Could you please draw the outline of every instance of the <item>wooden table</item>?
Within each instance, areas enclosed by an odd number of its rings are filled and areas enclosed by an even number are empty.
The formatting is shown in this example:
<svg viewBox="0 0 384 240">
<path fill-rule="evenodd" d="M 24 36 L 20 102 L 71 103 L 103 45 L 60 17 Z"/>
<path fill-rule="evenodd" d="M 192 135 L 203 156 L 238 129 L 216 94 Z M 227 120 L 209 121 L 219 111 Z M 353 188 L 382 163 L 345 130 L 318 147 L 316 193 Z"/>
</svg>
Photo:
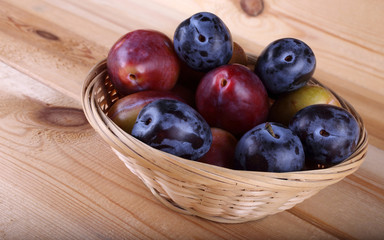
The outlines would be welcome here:
<svg viewBox="0 0 384 240">
<path fill-rule="evenodd" d="M 263 12 L 257 16 L 247 15 L 240 6 L 239 0 L 216 1 L 188 0 L 148 1 L 118 0 L 0 0 L 0 239 L 231 239 L 379 239 L 384 237 L 384 17 L 384 1 L 372 0 L 277 1 L 265 0 Z M 171 36 L 179 22 L 199 11 L 211 11 L 221 17 L 231 30 L 234 38 L 249 53 L 257 54 L 270 42 L 278 38 L 290 36 L 302 39 L 310 45 L 316 54 L 318 63 L 315 77 L 353 104 L 363 118 L 369 133 L 370 143 L 366 160 L 358 171 L 293 208 L 257 221 L 240 224 L 221 224 L 173 212 L 156 200 L 139 179 L 129 171 L 88 123 L 81 108 L 80 97 L 82 82 L 91 67 L 107 55 L 110 46 L 124 33 L 139 28 L 149 28 L 159 30 Z"/>
</svg>

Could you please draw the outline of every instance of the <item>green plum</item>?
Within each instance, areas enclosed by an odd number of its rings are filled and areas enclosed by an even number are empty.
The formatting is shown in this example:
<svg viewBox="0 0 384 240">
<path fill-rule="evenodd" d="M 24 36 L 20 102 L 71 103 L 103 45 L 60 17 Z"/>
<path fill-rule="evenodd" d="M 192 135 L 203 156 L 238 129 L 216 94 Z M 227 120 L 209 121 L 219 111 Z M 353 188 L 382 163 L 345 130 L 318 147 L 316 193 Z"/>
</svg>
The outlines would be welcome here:
<svg viewBox="0 0 384 240">
<path fill-rule="evenodd" d="M 268 120 L 281 123 L 287 126 L 289 122 L 296 112 L 307 106 L 317 104 L 328 104 L 337 106 L 341 106 L 338 100 L 330 91 L 323 87 L 316 85 L 306 85 L 301 88 L 297 90 L 281 95 L 272 105 L 270 109 Z"/>
</svg>

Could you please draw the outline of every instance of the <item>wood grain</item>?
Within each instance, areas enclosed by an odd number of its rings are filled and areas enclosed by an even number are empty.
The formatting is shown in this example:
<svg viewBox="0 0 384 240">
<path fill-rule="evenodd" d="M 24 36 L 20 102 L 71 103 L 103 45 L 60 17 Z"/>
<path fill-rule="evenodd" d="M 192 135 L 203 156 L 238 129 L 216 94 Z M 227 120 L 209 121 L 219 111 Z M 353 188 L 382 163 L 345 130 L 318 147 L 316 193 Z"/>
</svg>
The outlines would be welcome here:
<svg viewBox="0 0 384 240">
<path fill-rule="evenodd" d="M 216 1 L 184 1 L 184 4 L 177 4 L 171 1 L 156 1 L 152 4 L 122 1 L 97 2 L 89 1 L 51 1 L 43 4 L 42 1 L 34 1 L 1 2 L 4 32 L 2 46 L 1 59 L 24 72 L 32 70 L 37 60 L 42 68 L 38 73 L 31 71 L 34 77 L 69 95 L 76 98 L 83 79 L 77 76 L 84 76 L 94 63 L 106 56 L 109 47 L 125 32 L 139 28 L 150 28 L 162 31 L 171 37 L 179 21 L 200 10 L 214 11 L 224 20 L 232 31 L 235 41 L 239 42 L 249 53 L 257 54 L 270 42 L 280 37 L 294 36 L 307 42 L 313 49 L 318 60 L 315 77 L 331 87 L 352 103 L 363 116 L 369 130 L 372 144 L 378 146 L 383 144 L 384 127 L 381 120 L 384 114 L 379 105 L 384 101 L 384 90 L 383 71 L 381 67 L 384 63 L 383 44 L 380 38 L 381 29 L 375 27 L 380 20 L 378 10 L 384 8 L 382 1 L 368 2 L 361 7 L 362 3 L 348 4 L 343 1 L 328 4 L 303 2 L 298 1 L 287 6 L 280 1 L 274 2 L 266 1 L 263 13 L 258 17 L 249 17 L 243 13 L 237 1 L 228 2 L 224 7 L 219 7 Z M 46 39 L 36 33 L 37 29 L 58 37 L 57 41 Z M 357 24 L 352 25 L 356 20 L 356 12 L 368 13 Z M 27 55 L 32 59 L 22 57 L 19 53 L 35 53 Z M 332 11 L 329 11 L 321 6 L 332 6 Z M 29 39 L 35 41 L 14 41 L 18 39 Z M 81 29 L 99 29 L 85 32 Z M 125 9 L 135 9 L 127 14 Z M 68 23 L 60 19 L 69 19 Z M 162 21 L 153 21 L 153 19 L 162 19 Z M 64 81 L 70 78 L 76 81 Z M 375 130 L 371 126 L 371 122 L 375 125 Z M 368 109 L 366 101 L 370 102 Z M 347 16 L 342 19 L 338 16 Z"/>
<path fill-rule="evenodd" d="M 295 1 L 264 0 L 264 11 L 255 18 L 244 13 L 238 0 L 218 1 L 187 0 L 183 1 L 169 0 L 128 1 L 116 0 L 103 1 L 47 0 L 0 0 L 0 217 L 0 239 L 220 239 L 380 239 L 384 234 L 384 173 L 381 166 L 384 155 L 384 40 L 384 28 L 380 27 L 384 21 L 384 2 L 379 0 Z M 107 55 L 109 47 L 125 32 L 139 28 L 150 28 L 159 30 L 171 37 L 178 23 L 198 11 L 212 11 L 221 17 L 231 30 L 234 38 L 249 53 L 257 54 L 270 42 L 278 38 L 289 36 L 302 39 L 313 48 L 318 62 L 315 77 L 347 99 L 362 115 L 370 136 L 370 145 L 366 160 L 357 172 L 338 183 L 329 187 L 290 210 L 253 222 L 232 225 L 215 223 L 176 213 L 166 208 L 154 198 L 138 178 L 130 172 L 88 124 L 81 110 L 80 95 L 83 79 L 92 66 Z"/>
<path fill-rule="evenodd" d="M 170 238 L 179 239 L 185 234 L 192 238 L 203 236 L 212 239 L 240 239 L 253 236 L 253 232 L 243 233 L 241 228 L 226 229 L 225 225 L 217 224 L 179 214 L 167 209 L 156 200 L 145 187 L 122 163 L 99 137 L 88 124 L 77 103 L 71 99 L 0 63 L 1 71 L 8 74 L 1 76 L 0 107 L 2 115 L 0 121 L 2 131 L 0 149 L 1 167 L 0 184 L 1 188 L 0 197 L 1 201 L 0 212 L 3 217 L 0 221 L 0 236 L 6 239 L 24 238 L 27 236 L 39 238 L 88 238 L 92 239 L 117 238 L 150 238 L 155 239 Z M 267 220 L 258 235 L 268 237 L 271 221 L 285 225 L 288 231 L 281 234 L 276 233 L 275 239 L 288 233 L 293 236 L 301 229 L 291 223 L 298 221 L 306 225 L 305 231 L 317 233 L 319 237 L 332 237 L 326 233 L 288 213 L 283 213 L 281 218 Z M 163 222 L 164 215 L 168 219 Z"/>
</svg>

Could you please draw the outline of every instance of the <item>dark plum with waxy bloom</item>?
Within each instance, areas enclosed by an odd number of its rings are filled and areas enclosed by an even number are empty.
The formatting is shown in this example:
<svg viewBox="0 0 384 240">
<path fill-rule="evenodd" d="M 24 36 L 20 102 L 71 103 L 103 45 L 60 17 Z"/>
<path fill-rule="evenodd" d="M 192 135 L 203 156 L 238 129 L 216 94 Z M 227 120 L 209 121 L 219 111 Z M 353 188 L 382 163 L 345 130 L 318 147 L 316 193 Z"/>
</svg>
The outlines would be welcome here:
<svg viewBox="0 0 384 240">
<path fill-rule="evenodd" d="M 228 63 L 232 57 L 233 47 L 233 43 L 231 33 L 223 21 L 219 17 L 212 13 L 206 12 L 201 12 L 193 15 L 179 24 L 174 33 L 174 47 L 176 52 L 180 59 L 186 63 L 191 68 L 197 71 L 206 72 L 217 67 Z"/>
<path fill-rule="evenodd" d="M 128 33 L 121 37 L 111 48 L 107 57 L 107 68 L 111 81 L 114 85 L 117 92 L 124 96 L 136 92 L 146 90 L 171 90 L 175 85 L 179 76 L 180 66 L 180 62 L 174 50 L 172 42 L 169 37 L 162 33 L 154 30 L 143 30 L 139 29 Z"/>
<path fill-rule="evenodd" d="M 291 120 L 289 127 L 293 132 L 299 136 L 303 144 L 308 165 L 314 167 L 321 165 L 325 167 L 340 163 L 342 161 L 351 155 L 355 149 L 359 139 L 360 129 L 358 123 L 351 113 L 341 107 L 325 104 L 316 104 L 304 108 L 297 112 Z"/>
<path fill-rule="evenodd" d="M 151 102 L 141 110 L 133 127 L 131 134 L 138 139 L 147 144 L 155 148 L 177 156 L 192 160 L 196 160 L 203 156 L 210 148 L 212 141 L 212 134 L 209 126 L 200 114 L 190 106 L 180 101 L 168 99 L 162 99 Z"/>
<path fill-rule="evenodd" d="M 304 86 L 312 76 L 315 70 L 316 64 L 316 58 L 311 48 L 307 44 L 300 40 L 292 38 L 282 38 L 271 43 L 263 50 L 258 58 L 255 68 L 255 72 L 261 79 L 271 97 L 275 97 L 280 94 L 298 89 Z"/>
<path fill-rule="evenodd" d="M 302 143 L 298 137 L 288 128 L 280 124 L 267 122 L 260 124 L 244 134 L 237 144 L 235 154 L 236 168 L 240 170 L 262 171 L 273 172 L 283 172 L 298 171 L 303 169 L 305 162 L 305 157 Z"/>
<path fill-rule="evenodd" d="M 131 94 L 117 100 L 108 111 L 108 115 L 112 121 L 116 124 L 122 129 L 128 133 L 131 133 L 132 128 L 136 120 L 138 115 L 143 107 L 147 104 L 153 101 L 160 99 L 173 99 L 177 100 L 184 101 L 178 94 L 168 91 L 164 91 L 146 90 L 147 91 L 142 91 Z"/>
</svg>

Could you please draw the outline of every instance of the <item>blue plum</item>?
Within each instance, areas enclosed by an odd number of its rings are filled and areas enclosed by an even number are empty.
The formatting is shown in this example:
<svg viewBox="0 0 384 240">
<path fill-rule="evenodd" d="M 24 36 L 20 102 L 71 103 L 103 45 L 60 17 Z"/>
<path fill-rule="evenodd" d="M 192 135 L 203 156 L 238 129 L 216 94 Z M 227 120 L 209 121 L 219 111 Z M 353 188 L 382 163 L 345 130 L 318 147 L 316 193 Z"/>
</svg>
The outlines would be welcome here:
<svg viewBox="0 0 384 240">
<path fill-rule="evenodd" d="M 280 124 L 267 122 L 258 125 L 243 135 L 236 146 L 235 157 L 236 168 L 242 170 L 278 172 L 298 171 L 303 169 L 305 161 L 303 146 L 299 138 L 288 128 Z"/>
<path fill-rule="evenodd" d="M 358 142 L 360 131 L 358 123 L 351 113 L 341 107 L 325 104 L 316 104 L 304 108 L 297 112 L 291 120 L 289 127 L 301 140 L 303 144 L 307 161 L 309 166 L 314 167 L 320 166 L 325 167 L 331 166 L 339 163 L 352 154 Z"/>
<path fill-rule="evenodd" d="M 148 104 L 141 110 L 133 127 L 131 134 L 138 139 L 147 144 L 155 148 L 177 156 L 192 160 L 196 160 L 203 156 L 210 148 L 212 141 L 212 134 L 209 126 L 200 114 L 190 106 L 178 100 L 164 99 L 159 99 Z"/>
<path fill-rule="evenodd" d="M 191 68 L 197 71 L 206 72 L 217 67 L 228 63 L 232 57 L 233 49 L 233 43 L 231 33 L 223 21 L 219 17 L 212 13 L 206 12 L 201 12 L 193 15 L 179 24 L 174 33 L 174 47 L 176 52 L 180 59 L 186 63 Z"/>
<path fill-rule="evenodd" d="M 270 96 L 274 97 L 282 93 L 289 92 L 300 88 L 304 86 L 312 76 L 315 70 L 316 64 L 316 58 L 311 48 L 307 44 L 300 40 L 292 38 L 284 38 L 276 40 L 271 43 L 263 50 L 258 58 L 255 68 L 255 72 L 263 82 Z"/>
</svg>

